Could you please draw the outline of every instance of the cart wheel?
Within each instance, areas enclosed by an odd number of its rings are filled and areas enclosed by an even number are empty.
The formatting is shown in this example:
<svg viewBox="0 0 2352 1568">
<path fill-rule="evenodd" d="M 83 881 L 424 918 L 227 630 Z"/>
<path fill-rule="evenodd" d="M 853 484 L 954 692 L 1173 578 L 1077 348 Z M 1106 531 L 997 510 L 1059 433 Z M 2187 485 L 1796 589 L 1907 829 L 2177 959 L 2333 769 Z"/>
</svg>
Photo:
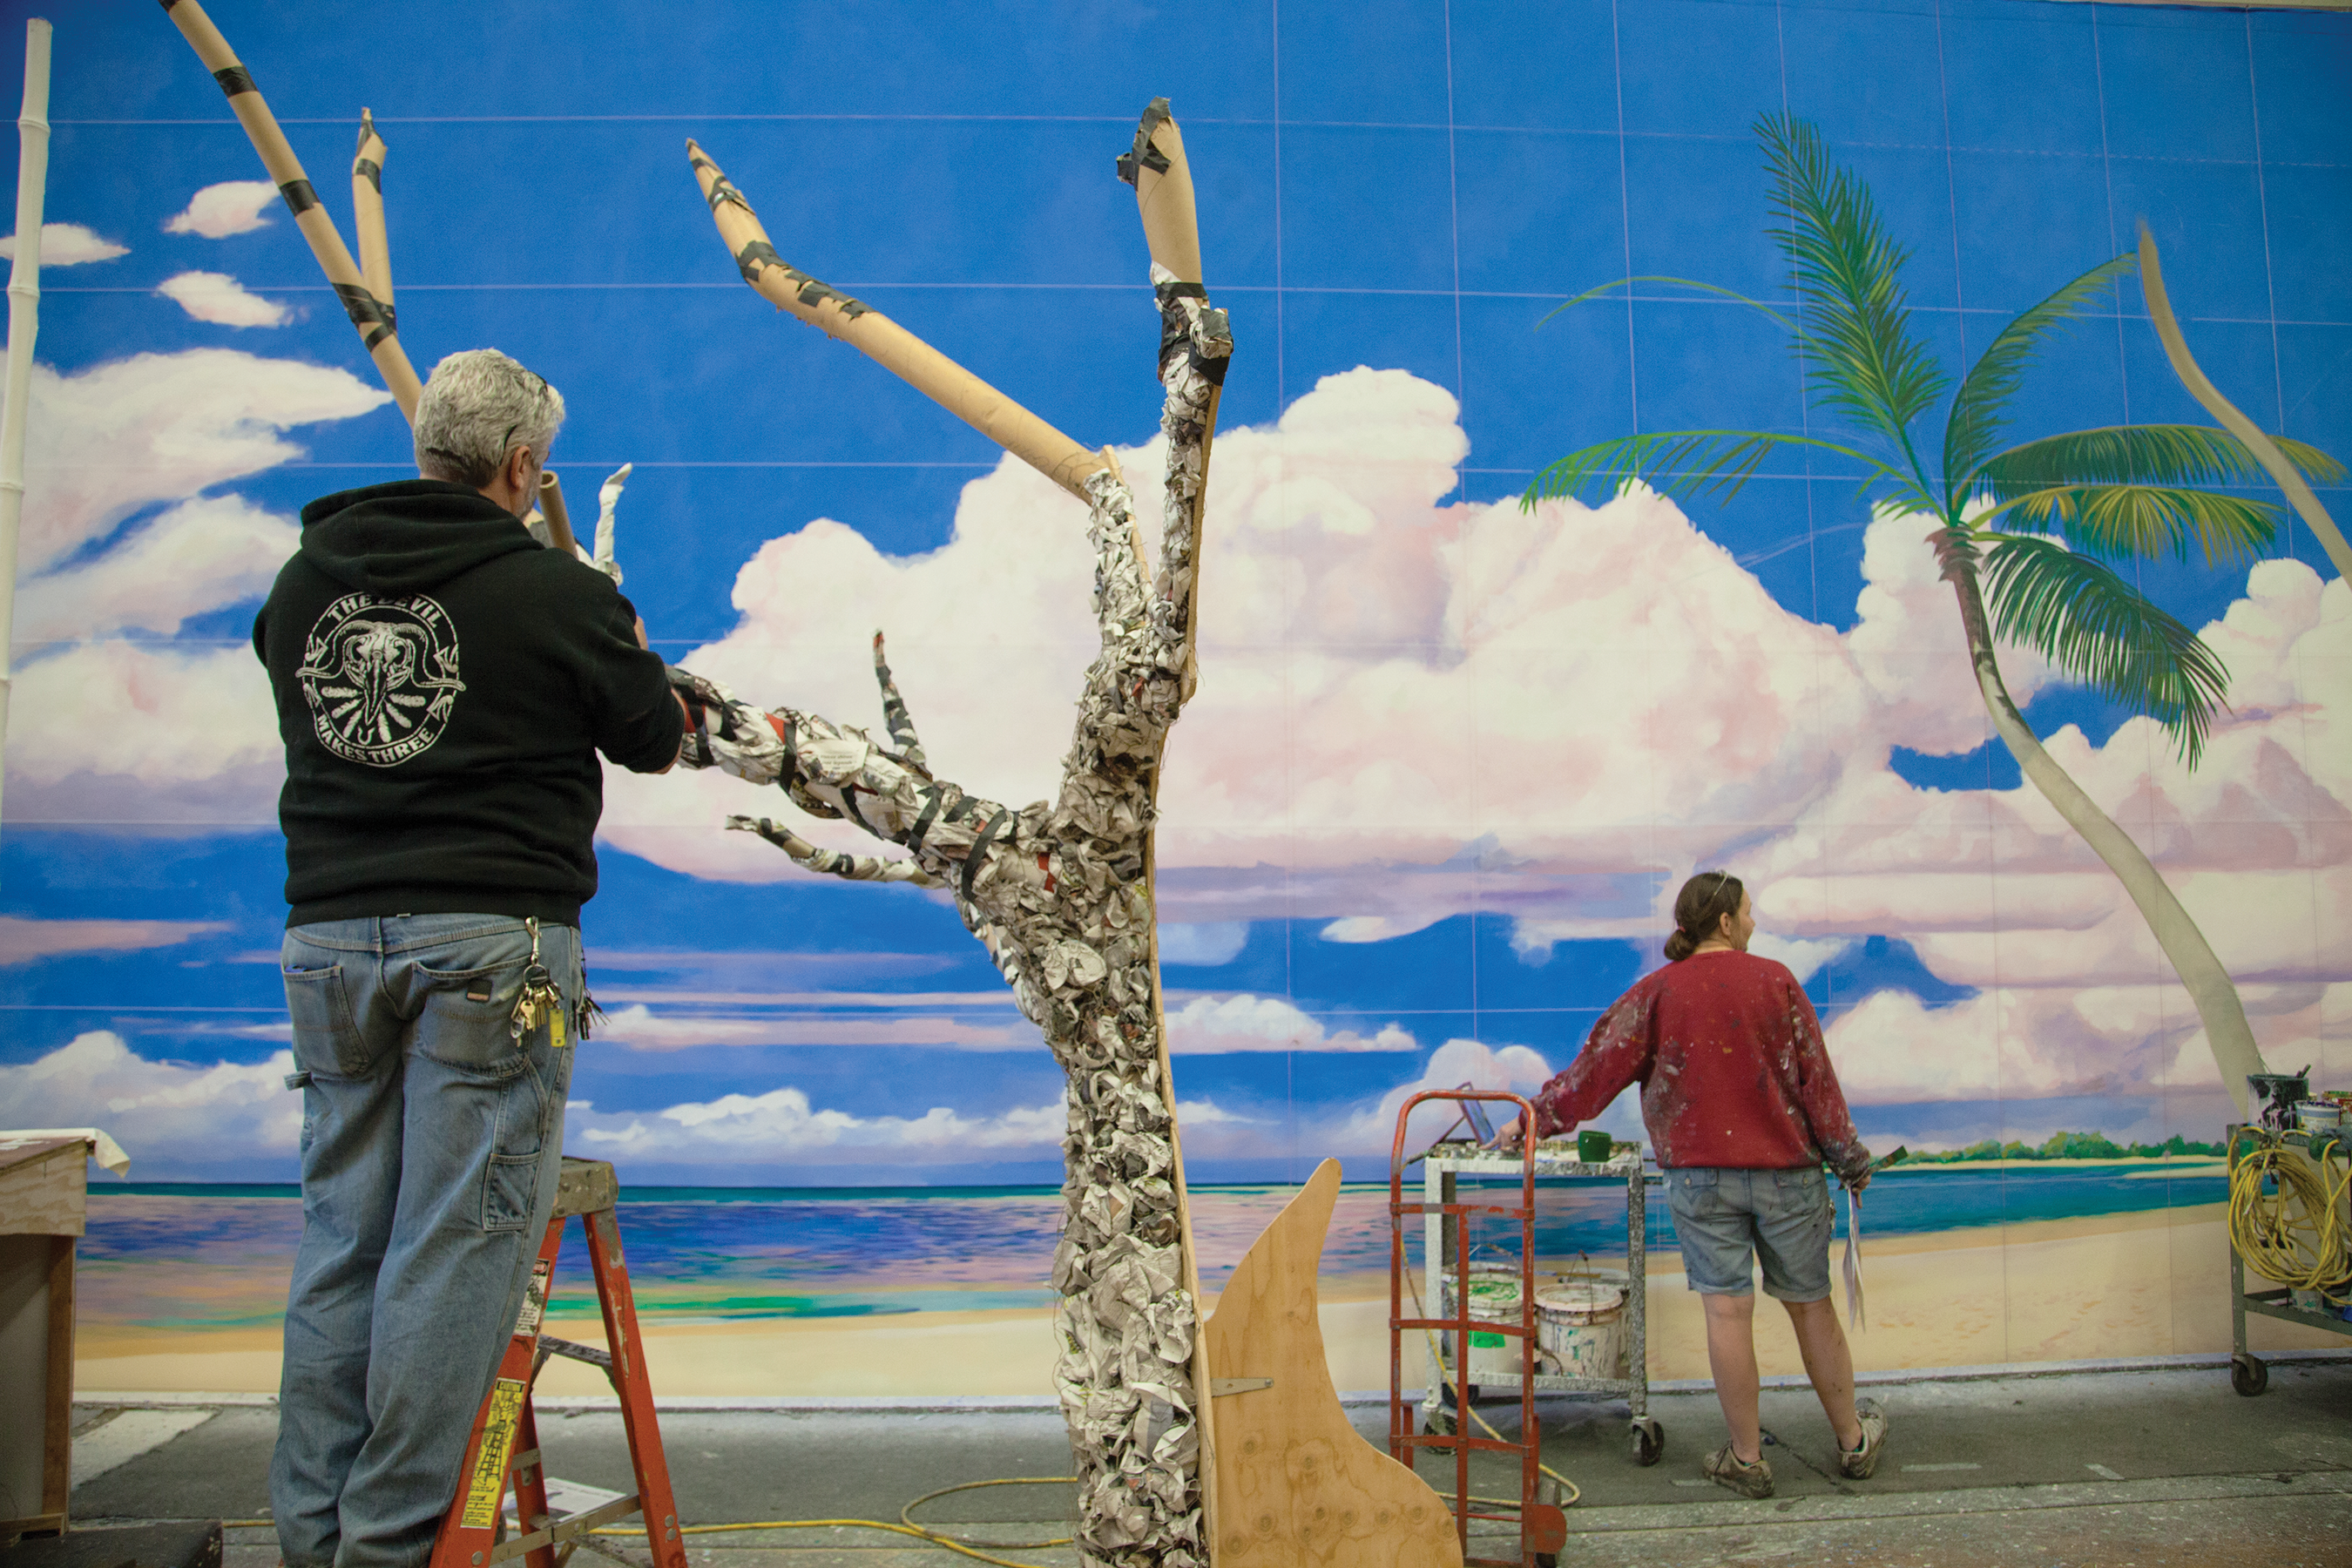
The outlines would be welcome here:
<svg viewBox="0 0 2352 1568">
<path fill-rule="evenodd" d="M 1424 1414 L 1423 1431 L 1428 1435 L 1449 1436 L 1456 1433 L 1459 1425 L 1453 1412 L 1441 1406 L 1439 1409 Z"/>
<path fill-rule="evenodd" d="M 1655 1465 L 1662 1456 L 1664 1441 L 1662 1425 L 1654 1417 L 1643 1417 L 1633 1423 L 1632 1435 L 1633 1457 L 1638 1465 L 1647 1467 Z"/>
<path fill-rule="evenodd" d="M 2267 1387 L 2267 1366 L 2262 1359 L 2250 1353 L 2231 1356 L 2231 1384 L 2236 1393 L 2242 1396 L 2251 1397 L 2262 1394 Z"/>
</svg>

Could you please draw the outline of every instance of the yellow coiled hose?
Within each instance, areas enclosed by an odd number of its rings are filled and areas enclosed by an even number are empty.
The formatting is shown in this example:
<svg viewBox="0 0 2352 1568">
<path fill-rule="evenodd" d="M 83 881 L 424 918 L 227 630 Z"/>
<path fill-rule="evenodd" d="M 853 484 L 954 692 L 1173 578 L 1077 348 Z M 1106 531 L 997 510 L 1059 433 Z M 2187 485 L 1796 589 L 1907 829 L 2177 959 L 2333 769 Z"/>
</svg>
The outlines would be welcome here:
<svg viewBox="0 0 2352 1568">
<path fill-rule="evenodd" d="M 2352 1288 L 2352 1221 L 2347 1220 L 2347 1193 L 2352 1193 L 2352 1152 L 2339 1140 L 2315 1135 L 2308 1159 L 2275 1133 L 2249 1126 L 2233 1130 L 2229 1148 L 2230 1166 L 2229 1226 L 2231 1245 L 2253 1271 L 2289 1288 L 2316 1290 L 2332 1305 L 2343 1307 Z"/>
</svg>

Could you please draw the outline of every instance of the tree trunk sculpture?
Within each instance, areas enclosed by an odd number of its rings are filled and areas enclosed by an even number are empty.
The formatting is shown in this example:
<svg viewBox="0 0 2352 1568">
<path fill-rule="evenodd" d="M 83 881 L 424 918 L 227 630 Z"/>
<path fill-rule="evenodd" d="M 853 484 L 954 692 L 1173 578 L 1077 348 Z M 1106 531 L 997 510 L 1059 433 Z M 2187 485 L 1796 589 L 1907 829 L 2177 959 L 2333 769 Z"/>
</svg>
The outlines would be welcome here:
<svg viewBox="0 0 2352 1568">
<path fill-rule="evenodd" d="M 901 862 L 819 850 L 768 817 L 735 816 L 730 826 L 759 832 L 811 868 L 861 880 L 907 880 L 947 889 L 965 924 L 984 944 L 1068 1077 L 1065 1228 L 1053 1265 L 1060 1348 L 1055 1378 L 1079 1468 L 1081 1557 L 1087 1564 L 1186 1568 L 1207 1562 L 1202 1482 L 1207 1392 L 1195 1379 L 1197 1267 L 1190 1255 L 1181 1166 L 1165 1044 L 1151 886 L 1156 790 L 1165 740 L 1192 687 L 1199 528 L 1216 401 L 1233 344 L 1224 311 L 1210 308 L 1202 287 L 1155 265 L 1168 454 L 1163 481 L 1163 537 L 1156 574 L 1146 577 L 1128 483 L 1107 457 L 1076 482 L 1088 505 L 1100 652 L 1088 669 L 1058 799 L 1013 807 L 977 796 L 932 771 L 875 639 L 888 744 L 856 727 L 783 706 L 761 710 L 687 671 L 675 676 L 698 720 L 684 761 L 779 786 L 805 812 L 851 820 L 913 857 Z M 1121 170 L 1150 172 L 1175 132 L 1156 103 Z M 794 271 L 796 295 L 866 311 Z M 705 192 L 733 190 L 697 149 Z"/>
</svg>

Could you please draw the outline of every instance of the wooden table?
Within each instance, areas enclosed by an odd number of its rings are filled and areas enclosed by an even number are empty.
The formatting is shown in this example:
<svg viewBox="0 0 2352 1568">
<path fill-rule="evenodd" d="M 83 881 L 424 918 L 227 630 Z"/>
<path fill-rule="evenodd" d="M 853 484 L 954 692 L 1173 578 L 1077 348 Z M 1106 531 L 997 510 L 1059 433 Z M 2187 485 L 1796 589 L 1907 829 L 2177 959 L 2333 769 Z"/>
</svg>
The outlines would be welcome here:
<svg viewBox="0 0 2352 1568">
<path fill-rule="evenodd" d="M 0 1132 L 0 1408 L 12 1428 L 0 1437 L 0 1542 L 28 1533 L 61 1532 L 66 1526 L 69 1500 L 76 1242 L 85 1229 L 86 1162 L 98 1142 L 91 1135 Z M 40 1440 L 30 1441 L 37 1418 Z"/>
</svg>

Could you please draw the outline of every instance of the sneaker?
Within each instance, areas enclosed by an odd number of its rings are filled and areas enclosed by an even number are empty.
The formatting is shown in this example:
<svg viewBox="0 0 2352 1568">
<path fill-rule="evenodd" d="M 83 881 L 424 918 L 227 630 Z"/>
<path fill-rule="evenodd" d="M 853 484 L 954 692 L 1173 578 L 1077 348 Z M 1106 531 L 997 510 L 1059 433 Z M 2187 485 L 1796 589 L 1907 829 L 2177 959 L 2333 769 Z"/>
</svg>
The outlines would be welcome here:
<svg viewBox="0 0 2352 1568">
<path fill-rule="evenodd" d="M 1865 1399 L 1857 1404 L 1857 1413 L 1862 1427 L 1862 1439 L 1859 1447 L 1841 1451 L 1840 1472 L 1848 1479 L 1867 1479 L 1874 1474 L 1888 1431 L 1888 1420 L 1876 1401 Z"/>
<path fill-rule="evenodd" d="M 1752 1464 L 1739 1460 L 1731 1443 L 1727 1443 L 1708 1456 L 1703 1463 L 1703 1473 L 1709 1479 L 1750 1499 L 1766 1499 L 1773 1494 L 1773 1478 L 1769 1463 L 1760 1458 Z"/>
</svg>

